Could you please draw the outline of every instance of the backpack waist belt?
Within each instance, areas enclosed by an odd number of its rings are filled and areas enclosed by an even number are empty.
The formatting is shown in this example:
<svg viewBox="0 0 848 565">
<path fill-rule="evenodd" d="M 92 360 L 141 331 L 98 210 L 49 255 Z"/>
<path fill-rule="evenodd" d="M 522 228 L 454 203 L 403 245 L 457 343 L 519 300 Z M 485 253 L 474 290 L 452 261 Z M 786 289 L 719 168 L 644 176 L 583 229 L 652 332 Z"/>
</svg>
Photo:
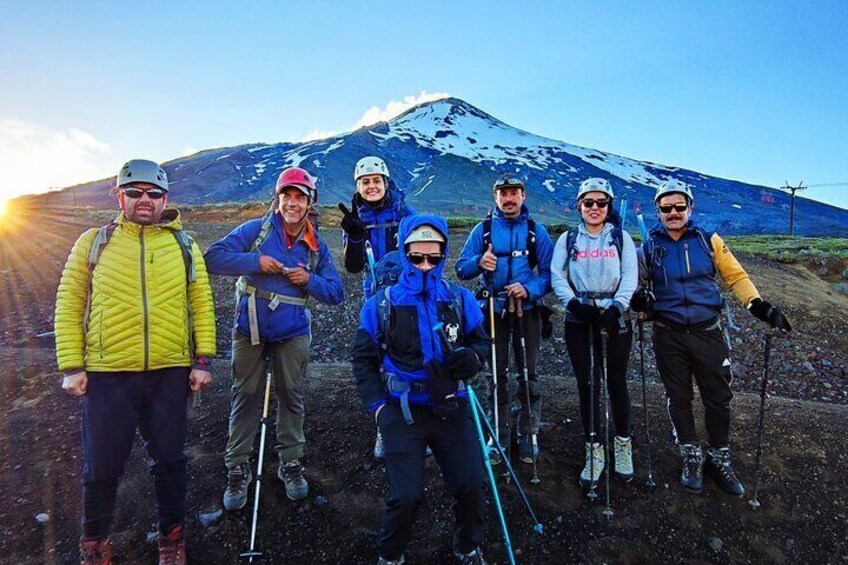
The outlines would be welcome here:
<svg viewBox="0 0 848 565">
<path fill-rule="evenodd" d="M 236 288 L 239 295 L 248 295 L 248 316 L 250 329 L 251 345 L 258 345 L 261 343 L 259 333 L 256 300 L 257 297 L 269 301 L 268 306 L 272 311 L 276 309 L 280 303 L 305 306 L 308 299 L 288 296 L 260 289 L 252 285 L 243 276 L 237 280 Z"/>
<path fill-rule="evenodd" d="M 597 299 L 611 299 L 615 298 L 616 294 L 615 292 L 600 292 L 578 291 L 574 291 L 575 296 L 579 298 L 583 298 L 587 297 Z"/>
<path fill-rule="evenodd" d="M 386 373 L 386 381 L 389 392 L 401 392 L 399 400 L 402 413 L 407 424 L 410 425 L 414 423 L 409 403 L 409 392 L 429 393 L 429 388 L 426 382 L 422 381 L 405 381 L 399 378 L 394 373 Z"/>
</svg>

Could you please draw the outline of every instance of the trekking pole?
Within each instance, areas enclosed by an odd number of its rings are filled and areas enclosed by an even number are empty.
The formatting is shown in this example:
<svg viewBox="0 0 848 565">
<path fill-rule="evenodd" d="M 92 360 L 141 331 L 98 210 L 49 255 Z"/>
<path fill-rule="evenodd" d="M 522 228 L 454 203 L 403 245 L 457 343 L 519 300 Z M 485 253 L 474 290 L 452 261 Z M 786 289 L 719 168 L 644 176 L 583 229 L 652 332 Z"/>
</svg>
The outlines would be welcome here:
<svg viewBox="0 0 848 565">
<path fill-rule="evenodd" d="M 637 319 L 639 333 L 640 349 L 640 363 L 642 387 L 643 406 L 644 416 L 644 424 L 647 448 L 647 461 L 648 477 L 645 485 L 652 489 L 657 486 L 652 475 L 652 445 L 650 429 L 648 418 L 647 395 L 646 377 L 644 361 L 645 357 L 644 326 L 644 320 Z"/>
<path fill-rule="evenodd" d="M 514 323 L 515 303 L 512 297 L 507 296 L 508 306 L 506 310 L 509 316 L 508 321 L 507 350 L 507 370 L 506 377 L 507 407 L 505 412 L 506 422 L 507 440 L 506 449 L 507 461 L 511 463 L 512 428 L 512 390 L 509 375 L 509 364 L 510 354 L 515 354 L 512 350 L 512 342 L 514 329 L 513 327 Z M 510 478 L 509 474 L 505 473 L 506 480 L 509 482 Z"/>
<path fill-rule="evenodd" d="M 485 410 L 476 394 L 470 385 L 466 383 L 465 385 L 468 392 L 469 405 L 475 418 L 475 425 L 479 423 L 485 424 L 485 430 L 494 440 L 494 447 L 504 461 L 508 472 L 514 481 L 520 496 L 534 524 L 534 531 L 539 534 L 543 534 L 543 526 L 538 520 L 526 494 L 521 486 L 517 476 L 513 468 L 505 456 L 504 450 L 492 428 L 492 426 L 485 414 Z M 433 329 L 439 334 L 440 338 L 446 349 L 451 350 L 453 349 L 444 332 L 444 327 L 442 323 L 438 323 Z M 490 467 L 492 461 L 486 457 Z M 477 433 L 480 437 L 482 429 Z M 493 483 L 491 488 L 496 489 Z M 477 416 L 482 416 L 479 420 Z"/>
<path fill-rule="evenodd" d="M 264 455 L 266 433 L 270 420 L 268 416 L 270 403 L 270 394 L 273 371 L 273 347 L 271 343 L 266 343 L 263 353 L 266 361 L 266 365 L 267 369 L 265 383 L 264 402 L 261 423 L 261 432 L 254 501 L 250 542 L 250 546 L 248 551 L 240 554 L 240 558 L 248 558 L 251 564 L 254 558 L 259 558 L 263 552 L 255 550 L 255 542 L 257 527 L 258 514 Z"/>
<path fill-rule="evenodd" d="M 752 498 L 748 502 L 752 508 L 756 509 L 761 505 L 757 498 L 761 467 L 761 461 L 762 445 L 764 430 L 764 412 L 767 395 L 769 363 L 772 334 L 767 332 L 764 339 L 764 347 L 763 370 L 758 421 L 758 429 L 757 448 L 755 462 L 755 474 L 753 494 Z"/>
<path fill-rule="evenodd" d="M 525 388 L 525 398 L 527 413 L 528 432 L 531 436 L 531 447 L 532 469 L 533 474 L 531 480 L 531 484 L 538 484 L 541 482 L 537 472 L 537 453 L 538 445 L 537 434 L 532 431 L 532 413 L 529 378 L 525 333 L 525 328 L 523 306 L 523 302 L 521 298 L 516 298 L 516 307 L 518 319 L 523 371 L 523 377 Z"/>
<path fill-rule="evenodd" d="M 609 411 L 607 362 L 608 342 L 608 333 L 606 328 L 601 328 L 601 341 L 602 349 L 601 353 L 602 361 L 602 373 L 601 392 L 603 400 L 605 422 L 604 424 L 605 446 L 605 505 L 603 513 L 608 520 L 612 518 L 613 512 L 610 502 L 610 464 L 611 460 L 609 448 Z"/>
<path fill-rule="evenodd" d="M 493 471 L 478 411 L 473 407 L 478 406 L 476 396 L 471 385 L 466 385 L 467 392 L 472 405 L 472 414 L 481 448 L 485 466 L 492 491 L 492 496 L 495 504 L 503 535 L 505 548 L 511 565 L 515 565 L 515 560 L 508 529 L 498 491 L 496 479 Z M 495 438 L 495 444 L 500 449 L 499 442 Z"/>
<path fill-rule="evenodd" d="M 595 491 L 597 485 L 594 476 L 594 460 L 595 438 L 596 434 L 595 427 L 595 419 L 594 415 L 595 409 L 595 361 L 594 338 L 594 326 L 590 323 L 588 327 L 589 368 L 589 426 L 590 448 L 590 486 L 587 495 L 588 499 L 593 502 L 599 497 Z"/>
<path fill-rule="evenodd" d="M 543 526 L 538 520 L 526 494 L 521 486 L 517 476 L 511 464 L 507 461 L 506 465 L 507 471 L 514 481 L 519 494 L 534 524 L 534 531 L 540 534 L 543 534 Z M 484 409 L 475 395 L 472 401 L 479 413 L 484 413 Z M 494 446 L 503 459 L 505 456 L 504 450 L 499 442 L 495 442 Z M 492 434 L 492 427 L 488 420 L 484 417 L 481 421 L 485 426 L 487 432 Z"/>
<path fill-rule="evenodd" d="M 494 390 L 493 395 L 494 408 L 493 412 L 494 422 L 494 426 L 497 434 L 499 432 L 498 399 L 498 378 L 496 352 L 496 335 L 494 313 L 494 294 L 492 289 L 490 289 L 488 299 L 490 328 L 491 348 L 492 367 L 491 365 Z M 496 437 L 495 442 L 500 440 Z"/>
</svg>

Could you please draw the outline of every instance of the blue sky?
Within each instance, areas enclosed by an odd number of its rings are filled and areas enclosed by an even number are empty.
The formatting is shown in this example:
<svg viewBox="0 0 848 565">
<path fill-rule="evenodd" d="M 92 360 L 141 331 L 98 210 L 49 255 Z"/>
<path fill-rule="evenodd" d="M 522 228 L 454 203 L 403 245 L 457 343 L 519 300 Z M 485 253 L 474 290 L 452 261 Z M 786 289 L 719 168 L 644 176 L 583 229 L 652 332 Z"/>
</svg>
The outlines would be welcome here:
<svg viewBox="0 0 848 565">
<path fill-rule="evenodd" d="M 792 182 L 848 184 L 848 2 L 425 2 L 278 2 L 228 3 L 11 2 L 0 0 L 0 197 L 109 176 L 126 158 L 145 157 L 165 161 L 195 150 L 260 141 L 299 140 L 313 132 L 347 131 L 367 112 L 424 92 L 455 95 L 518 128 L 571 143 L 732 179 L 771 186 Z M 808 190 L 805 195 L 848 208 L 848 186 Z"/>
</svg>

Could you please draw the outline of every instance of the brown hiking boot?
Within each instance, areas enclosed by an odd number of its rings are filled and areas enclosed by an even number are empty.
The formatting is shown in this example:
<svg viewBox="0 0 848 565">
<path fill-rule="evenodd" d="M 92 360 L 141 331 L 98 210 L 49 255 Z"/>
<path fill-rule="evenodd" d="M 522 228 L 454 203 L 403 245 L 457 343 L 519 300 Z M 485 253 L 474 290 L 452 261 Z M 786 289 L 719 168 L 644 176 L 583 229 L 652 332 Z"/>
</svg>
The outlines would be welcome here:
<svg viewBox="0 0 848 565">
<path fill-rule="evenodd" d="M 159 565 L 186 565 L 185 535 L 183 526 L 179 525 L 175 527 L 166 535 L 159 534 L 158 540 L 159 554 Z"/>
<path fill-rule="evenodd" d="M 80 540 L 80 565 L 110 565 L 112 556 L 110 541 L 108 538 L 101 540 Z"/>
</svg>

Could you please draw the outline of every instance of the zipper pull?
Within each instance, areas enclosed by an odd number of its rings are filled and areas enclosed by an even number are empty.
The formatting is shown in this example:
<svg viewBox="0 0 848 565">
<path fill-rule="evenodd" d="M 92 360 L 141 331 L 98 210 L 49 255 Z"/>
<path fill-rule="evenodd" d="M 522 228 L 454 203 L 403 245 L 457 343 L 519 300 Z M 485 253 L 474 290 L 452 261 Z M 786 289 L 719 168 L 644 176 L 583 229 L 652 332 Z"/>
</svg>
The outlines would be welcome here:
<svg viewBox="0 0 848 565">
<path fill-rule="evenodd" d="M 687 269 L 687 273 L 691 275 L 691 270 L 689 256 L 689 249 L 688 242 L 684 244 L 684 250 Z"/>
</svg>

